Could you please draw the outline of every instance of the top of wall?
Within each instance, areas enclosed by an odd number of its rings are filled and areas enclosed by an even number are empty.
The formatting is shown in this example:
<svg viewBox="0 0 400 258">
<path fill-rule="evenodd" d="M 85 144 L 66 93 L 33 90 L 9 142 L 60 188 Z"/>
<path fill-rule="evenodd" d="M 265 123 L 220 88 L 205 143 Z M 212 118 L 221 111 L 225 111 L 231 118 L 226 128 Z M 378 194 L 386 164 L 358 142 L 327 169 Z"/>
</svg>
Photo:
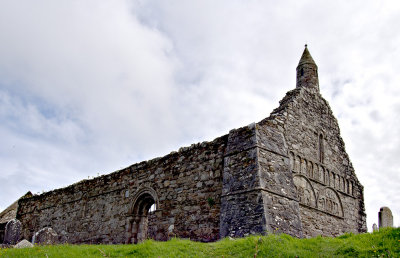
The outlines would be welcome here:
<svg viewBox="0 0 400 258">
<path fill-rule="evenodd" d="M 13 203 L 8 207 L 0 213 L 0 224 L 6 223 L 11 220 L 16 218 L 18 206 L 18 204 L 19 198 L 18 200 Z M 28 192 L 24 195 L 19 199 L 33 197 L 31 192 Z"/>
<path fill-rule="evenodd" d="M 196 155 L 196 153 L 205 150 L 215 150 L 220 148 L 226 144 L 229 135 L 227 134 L 216 138 L 212 141 L 206 141 L 185 147 L 181 147 L 178 151 L 174 151 L 162 157 L 158 157 L 150 160 L 133 164 L 125 168 L 103 175 L 90 179 L 84 179 L 78 182 L 68 186 L 50 191 L 21 198 L 20 200 L 29 198 L 31 200 L 40 199 L 52 195 L 56 195 L 67 192 L 72 193 L 77 193 L 81 191 L 87 192 L 95 186 L 103 185 L 106 187 L 115 187 L 118 180 L 113 180 L 125 175 L 132 173 L 137 173 L 137 171 L 152 167 L 161 166 L 169 162 L 175 161 L 184 156 Z M 113 186 L 108 184 L 113 181 Z"/>
</svg>

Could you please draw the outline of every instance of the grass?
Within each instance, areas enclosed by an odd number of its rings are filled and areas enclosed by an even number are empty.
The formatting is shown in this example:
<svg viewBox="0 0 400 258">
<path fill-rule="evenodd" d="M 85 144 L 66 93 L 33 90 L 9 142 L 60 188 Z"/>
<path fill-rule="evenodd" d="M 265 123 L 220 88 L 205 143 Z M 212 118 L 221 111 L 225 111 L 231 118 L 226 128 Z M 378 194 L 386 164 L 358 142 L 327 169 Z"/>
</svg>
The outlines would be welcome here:
<svg viewBox="0 0 400 258">
<path fill-rule="evenodd" d="M 159 242 L 151 240 L 146 241 L 137 245 L 69 245 L 37 246 L 32 248 L 20 249 L 0 249 L 0 257 L 113 257 L 400 257 L 400 228 L 395 228 L 391 229 L 384 229 L 374 233 L 356 234 L 349 233 L 336 238 L 321 237 L 317 237 L 309 239 L 299 239 L 283 234 L 276 235 L 272 234 L 265 236 L 252 236 L 244 238 L 231 240 L 227 238 L 214 243 L 201 243 L 188 240 L 175 239 L 165 242 Z"/>
</svg>

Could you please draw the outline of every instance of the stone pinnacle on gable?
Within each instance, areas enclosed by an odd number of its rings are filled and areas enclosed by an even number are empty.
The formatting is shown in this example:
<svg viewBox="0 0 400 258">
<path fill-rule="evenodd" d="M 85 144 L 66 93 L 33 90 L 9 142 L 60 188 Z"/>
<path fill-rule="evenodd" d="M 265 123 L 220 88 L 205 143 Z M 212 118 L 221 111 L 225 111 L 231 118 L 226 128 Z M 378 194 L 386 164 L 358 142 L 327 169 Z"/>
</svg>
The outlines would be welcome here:
<svg viewBox="0 0 400 258">
<path fill-rule="evenodd" d="M 308 50 L 308 46 L 309 45 L 305 44 L 305 48 L 302 55 L 298 65 L 300 66 L 301 65 L 308 63 L 308 64 L 312 64 L 316 65 L 316 64 L 311 55 L 309 51 Z"/>
<path fill-rule="evenodd" d="M 296 69 L 297 75 L 296 84 L 296 88 L 303 87 L 305 87 L 311 89 L 315 92 L 319 92 L 319 91 L 318 68 L 308 49 L 306 44 L 298 65 Z"/>
</svg>

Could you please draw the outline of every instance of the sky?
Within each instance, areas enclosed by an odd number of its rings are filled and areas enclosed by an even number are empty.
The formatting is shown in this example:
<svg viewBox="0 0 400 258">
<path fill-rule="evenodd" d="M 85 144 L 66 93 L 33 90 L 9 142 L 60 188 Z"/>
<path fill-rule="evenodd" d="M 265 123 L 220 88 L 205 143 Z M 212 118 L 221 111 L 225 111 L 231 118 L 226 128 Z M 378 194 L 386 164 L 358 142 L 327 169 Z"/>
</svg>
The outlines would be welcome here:
<svg viewBox="0 0 400 258">
<path fill-rule="evenodd" d="M 400 154 L 400 33 L 398 29 L 400 8 L 398 1 L 370 0 L 307 1 L 207 0 L 198 1 L 58 0 L 0 0 L 0 210 L 4 209 L 27 192 L 39 193 L 66 186 L 81 180 L 112 172 L 141 161 L 163 156 L 184 146 L 203 141 L 210 141 L 235 129 L 266 118 L 287 92 L 295 87 L 295 70 L 306 43 L 319 69 L 320 91 L 331 107 L 339 122 L 342 136 L 359 181 L 363 184 L 368 230 L 378 221 L 379 207 L 388 206 L 392 210 L 395 226 L 400 226 L 400 173 L 398 164 Z"/>
</svg>

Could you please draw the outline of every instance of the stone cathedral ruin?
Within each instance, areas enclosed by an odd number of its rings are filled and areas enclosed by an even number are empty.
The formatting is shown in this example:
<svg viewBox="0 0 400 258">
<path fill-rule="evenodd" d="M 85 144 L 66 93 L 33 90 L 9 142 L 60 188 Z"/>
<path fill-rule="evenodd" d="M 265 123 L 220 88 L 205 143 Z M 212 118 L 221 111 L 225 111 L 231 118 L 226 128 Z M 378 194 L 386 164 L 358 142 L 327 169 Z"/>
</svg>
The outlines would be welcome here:
<svg viewBox="0 0 400 258">
<path fill-rule="evenodd" d="M 84 180 L 64 188 L 20 199 L 16 217 L 22 224 L 22 237 L 31 240 L 34 233 L 46 227 L 50 227 L 58 234 L 60 242 L 77 243 L 136 243 L 148 238 L 166 240 L 173 236 L 206 242 L 228 237 L 242 237 L 251 234 L 264 234 L 268 232 L 282 232 L 296 237 L 337 236 L 345 232 L 366 232 L 366 215 L 364 210 L 363 187 L 357 178 L 341 137 L 338 123 L 328 103 L 320 94 L 317 67 L 306 46 L 296 70 L 297 74 L 296 88 L 288 92 L 270 116 L 259 122 L 237 129 L 210 142 L 203 142 L 182 148 L 163 157 L 135 164 L 115 172 L 89 180 Z"/>
</svg>

